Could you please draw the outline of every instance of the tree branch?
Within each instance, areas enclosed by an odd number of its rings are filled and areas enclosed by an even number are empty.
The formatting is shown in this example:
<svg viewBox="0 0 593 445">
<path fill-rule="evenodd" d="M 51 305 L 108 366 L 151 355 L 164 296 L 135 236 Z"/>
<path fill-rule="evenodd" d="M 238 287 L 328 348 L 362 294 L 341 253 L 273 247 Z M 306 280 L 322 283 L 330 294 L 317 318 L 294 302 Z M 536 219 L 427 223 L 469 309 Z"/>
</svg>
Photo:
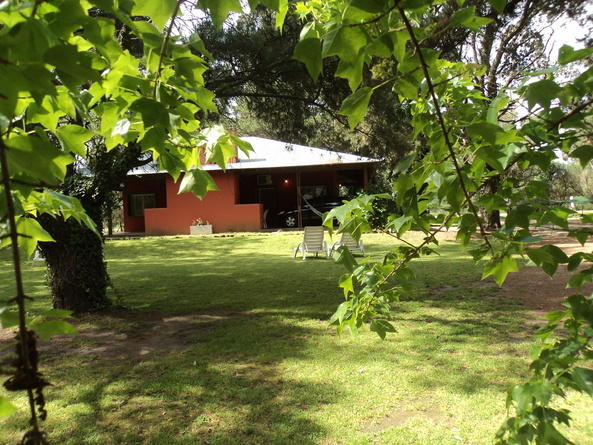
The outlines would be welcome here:
<svg viewBox="0 0 593 445">
<path fill-rule="evenodd" d="M 490 251 L 494 254 L 494 250 L 487 237 L 486 232 L 475 207 L 471 201 L 471 197 L 464 182 L 462 172 L 455 153 L 453 146 L 449 137 L 448 129 L 443 116 L 437 95 L 434 88 L 427 65 L 412 28 L 411 24 L 402 8 L 398 6 L 399 12 L 405 24 L 411 39 L 414 45 L 418 50 L 417 52 L 427 85 L 431 97 L 434 105 L 439 124 L 442 130 L 446 145 L 451 156 L 458 179 L 469 208 L 475 218 L 478 225 L 479 225 L 482 238 L 484 239 Z"/>
<path fill-rule="evenodd" d="M 162 44 L 157 69 L 155 74 L 153 95 L 156 97 L 163 64 L 166 53 L 167 47 L 169 42 L 176 18 L 179 12 L 181 5 L 186 0 L 179 0 L 177 3 L 171 18 L 171 22 L 169 26 L 165 37 Z"/>
</svg>

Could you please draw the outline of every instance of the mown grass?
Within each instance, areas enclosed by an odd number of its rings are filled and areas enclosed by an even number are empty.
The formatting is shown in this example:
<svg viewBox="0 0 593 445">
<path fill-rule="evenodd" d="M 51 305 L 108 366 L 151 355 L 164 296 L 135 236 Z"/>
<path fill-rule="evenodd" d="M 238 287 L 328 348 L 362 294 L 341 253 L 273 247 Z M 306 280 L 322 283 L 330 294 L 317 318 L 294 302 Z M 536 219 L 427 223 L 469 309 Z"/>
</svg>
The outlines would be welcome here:
<svg viewBox="0 0 593 445">
<path fill-rule="evenodd" d="M 278 234 L 255 234 L 220 237 L 174 237 L 108 241 L 105 250 L 114 287 L 111 296 L 126 308 L 80 318 L 76 323 L 81 332 L 107 333 L 126 343 L 142 337 L 160 341 L 165 318 L 172 327 L 176 346 L 146 354 L 130 348 L 124 353 L 91 352 L 101 341 L 99 335 L 76 338 L 63 353 L 49 351 L 42 358 L 42 370 L 54 386 L 46 390 L 49 415 L 44 425 L 53 443 L 76 444 L 445 444 L 489 444 L 505 416 L 505 389 L 525 379 L 534 323 L 531 314 L 515 300 L 501 296 L 495 285 L 480 282 L 481 270 L 451 241 L 441 241 L 440 254 L 416 262 L 416 295 L 397 304 L 396 333 L 382 341 L 372 332 L 339 337 L 327 321 L 343 297 L 337 282 L 344 269 L 330 261 L 292 259 L 291 250 L 303 233 L 287 232 Z M 36 301 L 29 306 L 33 313 L 49 306 L 43 267 L 23 263 L 28 292 Z M 574 397 L 569 402 L 579 416 L 571 435 L 580 444 L 593 443 L 590 400 Z M 16 398 L 23 411 L 0 421 L 1 443 L 17 443 L 27 420 L 23 398 Z M 394 245 L 393 239 L 384 234 L 365 235 L 365 246 L 374 259 Z M 11 294 L 12 288 L 8 253 L 0 251 L 0 298 Z M 175 317 L 195 316 L 194 321 L 175 328 Z"/>
</svg>

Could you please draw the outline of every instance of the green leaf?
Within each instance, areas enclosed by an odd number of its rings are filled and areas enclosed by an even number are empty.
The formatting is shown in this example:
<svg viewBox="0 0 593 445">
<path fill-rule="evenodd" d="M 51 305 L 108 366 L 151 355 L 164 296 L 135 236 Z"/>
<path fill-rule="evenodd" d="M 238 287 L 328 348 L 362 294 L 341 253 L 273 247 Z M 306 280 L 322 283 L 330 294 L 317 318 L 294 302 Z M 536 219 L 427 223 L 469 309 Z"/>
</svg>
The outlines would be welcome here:
<svg viewBox="0 0 593 445">
<path fill-rule="evenodd" d="M 593 158 L 593 145 L 582 145 L 573 150 L 569 155 L 570 157 L 578 159 L 581 166 L 583 168 L 587 167 Z"/>
<path fill-rule="evenodd" d="M 589 395 L 593 397 L 593 370 L 584 368 L 577 367 L 572 369 L 571 373 L 573 380 L 580 389 L 585 392 Z"/>
<path fill-rule="evenodd" d="M 547 245 L 537 249 L 526 249 L 526 253 L 531 260 L 537 265 L 541 267 L 550 277 L 553 277 L 559 264 L 564 264 L 570 262 L 568 257 L 559 247 L 552 245 Z"/>
<path fill-rule="evenodd" d="M 372 319 L 370 325 L 370 330 L 377 333 L 381 339 L 385 339 L 387 332 L 391 332 L 393 333 L 397 332 L 393 325 L 387 321 L 382 319 Z"/>
<path fill-rule="evenodd" d="M 130 110 L 140 113 L 145 127 L 148 128 L 154 126 L 160 126 L 166 128 L 170 127 L 170 121 L 169 114 L 165 106 L 161 103 L 153 99 L 145 98 L 140 98 L 133 103 L 130 107 Z"/>
<path fill-rule="evenodd" d="M 401 173 L 407 171 L 411 164 L 412 164 L 416 157 L 416 153 L 413 153 L 413 154 L 406 156 L 397 164 L 394 172 L 397 173 Z"/>
<path fill-rule="evenodd" d="M 209 12 L 211 18 L 214 25 L 217 29 L 221 28 L 230 12 L 241 12 L 243 11 L 240 0 L 199 0 L 196 6 L 196 8 L 203 10 L 205 12 Z"/>
<path fill-rule="evenodd" d="M 491 145 L 499 145 L 504 146 L 516 142 L 522 142 L 522 138 L 518 136 L 516 130 L 509 130 L 505 131 L 500 125 L 483 122 L 478 122 L 480 123 L 473 124 L 468 127 L 468 133 L 474 140 L 479 141 L 483 140 L 484 141 Z M 507 156 L 512 156 L 514 151 L 508 152 L 501 148 L 499 151 Z"/>
<path fill-rule="evenodd" d="M 62 82 L 72 90 L 76 90 L 79 85 L 88 81 L 101 81 L 100 71 L 106 66 L 104 61 L 95 53 L 88 51 L 79 51 L 77 47 L 72 45 L 56 45 L 46 51 L 43 56 L 44 62 L 54 66 Z"/>
<path fill-rule="evenodd" d="M 163 30 L 166 24 L 173 14 L 177 4 L 177 0 L 142 0 L 136 2 L 133 10 L 133 14 L 139 16 L 149 16 L 155 25 L 161 30 Z"/>
<path fill-rule="evenodd" d="M 250 143 L 243 140 L 238 137 L 234 136 L 231 135 L 230 138 L 237 147 L 244 153 L 249 156 L 254 150 L 251 144 Z"/>
<path fill-rule="evenodd" d="M 204 42 L 201 38 L 199 34 L 194 33 L 189 36 L 188 42 L 191 47 L 195 49 L 201 54 L 209 59 L 209 60 L 214 61 L 214 59 L 212 55 L 207 49 Z"/>
<path fill-rule="evenodd" d="M 235 146 L 230 138 L 225 136 L 218 139 L 218 141 L 208 150 L 208 154 L 207 163 L 214 162 L 220 167 L 224 170 L 229 159 L 237 155 Z"/>
<path fill-rule="evenodd" d="M 586 48 L 574 51 L 574 48 L 568 45 L 564 45 L 559 49 L 558 56 L 558 60 L 559 64 L 563 65 L 579 60 L 583 59 L 587 57 L 593 53 L 593 47 Z"/>
<path fill-rule="evenodd" d="M 346 246 L 340 246 L 340 247 L 332 251 L 332 257 L 335 262 L 343 266 L 352 273 L 359 265 L 355 258 Z M 351 277 L 349 282 L 345 281 L 345 282 L 340 281 L 340 287 L 344 287 L 345 297 L 347 291 L 354 292 L 352 284 Z M 347 288 L 343 285 L 345 283 L 349 284 Z"/>
<path fill-rule="evenodd" d="M 501 210 L 505 210 L 508 206 L 506 200 L 498 194 L 492 194 L 488 193 L 481 196 L 477 202 L 478 205 L 486 207 L 486 211 Z"/>
<path fill-rule="evenodd" d="M 544 443 L 547 445 L 573 445 L 574 443 L 570 441 L 561 433 L 555 428 L 552 422 L 543 422 L 543 434 L 539 433 L 541 441 L 540 443 Z"/>
<path fill-rule="evenodd" d="M 401 0 L 400 5 L 403 9 L 408 10 L 418 10 L 426 7 L 432 4 L 434 0 Z"/>
<path fill-rule="evenodd" d="M 65 152 L 71 152 L 83 157 L 86 156 L 86 151 L 85 142 L 92 138 L 95 134 L 95 133 L 83 127 L 76 125 L 67 125 L 58 128 L 55 132 Z"/>
<path fill-rule="evenodd" d="M 321 51 L 322 47 L 321 40 L 318 38 L 307 38 L 302 40 L 296 45 L 294 53 L 294 58 L 302 62 L 306 65 L 309 74 L 316 83 L 318 77 L 322 72 L 323 64 L 323 60 Z"/>
<path fill-rule="evenodd" d="M 198 198 L 203 199 L 207 192 L 219 190 L 211 176 L 207 172 L 200 169 L 194 169 L 185 173 L 180 186 L 179 194 L 189 192 L 194 193 Z"/>
<path fill-rule="evenodd" d="M 19 235 L 19 246 L 23 248 L 28 257 L 32 256 L 36 248 L 39 241 L 48 242 L 54 241 L 50 234 L 42 228 L 40 224 L 35 219 L 23 217 L 17 221 L 17 231 Z"/>
<path fill-rule="evenodd" d="M 355 7 L 363 11 L 374 14 L 375 13 L 380 13 L 385 11 L 389 7 L 389 2 L 382 0 L 353 0 L 350 2 L 350 6 Z"/>
<path fill-rule="evenodd" d="M 575 231 L 571 231 L 566 235 L 569 237 L 575 237 L 583 247 L 589 238 L 589 237 L 593 235 L 590 230 L 577 230 Z"/>
<path fill-rule="evenodd" d="M 348 313 L 349 306 L 349 302 L 343 302 L 332 316 L 329 321 L 330 325 L 338 326 L 338 333 L 340 334 L 343 329 L 342 325 L 344 320 L 345 315 Z"/>
<path fill-rule="evenodd" d="M 546 314 L 545 317 L 548 321 L 548 326 L 552 327 L 552 333 L 557 323 L 558 323 L 569 315 L 569 311 L 553 311 Z"/>
<path fill-rule="evenodd" d="M 38 137 L 20 136 L 14 136 L 4 142 L 10 149 L 6 151 L 10 170 L 13 174 L 24 173 L 53 185 L 64 178 L 66 171 L 66 166 L 74 161 L 74 158 L 58 149 L 45 140 Z M 30 161 L 35 158 L 35 162 Z"/>
<path fill-rule="evenodd" d="M 19 51 L 19 57 L 24 61 L 29 61 L 34 63 L 42 60 L 44 53 L 52 47 L 58 44 L 59 40 L 41 20 L 37 20 L 33 18 L 27 18 L 26 20 L 14 25 L 11 32 L 14 38 L 13 42 L 18 42 L 18 47 L 14 49 Z"/>
<path fill-rule="evenodd" d="M 550 223 L 554 224 L 566 230 L 569 230 L 569 225 L 567 219 L 567 217 L 575 212 L 562 207 L 555 207 L 557 208 L 547 210 L 543 212 L 537 222 L 537 225 L 540 226 Z"/>
<path fill-rule="evenodd" d="M 17 312 L 6 309 L 8 308 L 3 308 L 0 311 L 0 324 L 2 328 L 7 329 L 13 327 L 18 326 L 20 321 L 19 315 Z"/>
<path fill-rule="evenodd" d="M 345 299 L 349 297 L 350 293 L 354 293 L 354 289 L 353 278 L 351 274 L 352 273 L 357 265 L 355 265 L 350 272 L 352 272 L 341 276 L 339 281 L 339 285 L 343 290 Z"/>
<path fill-rule="evenodd" d="M 7 399 L 1 396 L 0 397 L 0 417 L 3 417 L 8 416 L 12 414 L 17 411 L 17 408 Z"/>
<path fill-rule="evenodd" d="M 466 8 L 455 11 L 450 19 L 449 25 L 448 26 L 452 27 L 456 27 L 461 26 L 470 29 L 475 32 L 479 32 L 481 27 L 493 21 L 491 19 L 483 18 L 475 16 L 475 12 L 476 6 Z"/>
<path fill-rule="evenodd" d="M 530 109 L 532 109 L 538 104 L 547 109 L 549 108 L 552 101 L 558 97 L 562 89 L 557 83 L 549 79 L 545 79 L 526 86 L 525 97 L 527 99 Z"/>
<path fill-rule="evenodd" d="M 41 314 L 43 317 L 64 318 L 71 318 L 73 313 L 73 311 L 69 310 L 55 309 L 52 309 L 45 311 Z"/>
<path fill-rule="evenodd" d="M 501 109 L 505 108 L 508 104 L 509 98 L 507 94 L 501 93 L 490 103 L 487 114 L 487 122 L 491 124 L 498 125 L 499 123 L 499 116 Z"/>
<path fill-rule="evenodd" d="M 567 287 L 572 288 L 576 288 L 580 292 L 582 292 L 582 287 L 584 283 L 593 281 L 593 270 L 589 269 L 586 271 L 580 272 L 572 275 L 568 281 Z"/>
<path fill-rule="evenodd" d="M 534 211 L 532 207 L 526 204 L 522 204 L 509 211 L 505 219 L 504 226 L 507 229 L 511 229 L 516 227 L 520 227 L 524 229 L 529 229 L 530 225 L 531 216 Z"/>
<path fill-rule="evenodd" d="M 393 88 L 401 97 L 406 99 L 413 100 L 418 100 L 418 89 L 415 83 L 411 82 L 405 77 L 401 77 L 394 83 Z M 423 116 L 421 115 L 414 115 L 414 117 L 419 116 Z"/>
<path fill-rule="evenodd" d="M 514 386 L 510 391 L 510 399 L 514 401 L 517 405 L 517 410 L 520 412 L 524 412 L 528 410 L 532 403 L 533 397 L 533 385 L 526 383 L 528 384 Z"/>
<path fill-rule="evenodd" d="M 506 4 L 506 0 L 488 0 L 488 1 L 491 5 L 499 14 L 503 14 Z"/>
<path fill-rule="evenodd" d="M 76 334 L 79 332 L 69 323 L 64 321 L 58 320 L 51 320 L 49 321 L 43 321 L 39 323 L 34 323 L 31 327 L 43 340 L 47 340 L 51 338 L 56 335 L 65 334 Z"/>
<path fill-rule="evenodd" d="M 392 56 L 395 48 L 394 43 L 394 38 L 398 38 L 394 34 L 394 32 L 382 33 L 378 38 L 371 41 L 371 43 L 366 47 L 365 51 L 367 55 L 372 56 L 377 56 L 381 58 L 388 58 Z"/>
<path fill-rule="evenodd" d="M 344 60 L 340 60 L 337 68 L 334 75 L 336 77 L 343 78 L 347 80 L 351 91 L 355 91 L 360 85 L 362 81 L 362 74 L 363 66 L 365 61 L 365 57 L 362 52 L 359 57 L 355 61 L 349 62 Z"/>
<path fill-rule="evenodd" d="M 373 93 L 373 89 L 369 87 L 364 87 L 349 96 L 342 104 L 339 114 L 347 115 L 350 127 L 352 129 L 363 120 L 367 110 L 369 102 Z"/>
<path fill-rule="evenodd" d="M 501 287 L 505 280 L 509 272 L 518 272 L 518 267 L 515 260 L 511 255 L 507 254 L 501 258 L 493 260 L 487 264 L 484 270 L 482 278 L 483 279 L 491 275 L 493 275 L 496 282 Z"/>
<path fill-rule="evenodd" d="M 336 55 L 340 57 L 341 61 L 349 63 L 355 62 L 359 58 L 360 50 L 369 43 L 368 37 L 361 27 L 337 27 L 327 33 L 323 41 L 322 54 L 324 58 Z"/>
</svg>

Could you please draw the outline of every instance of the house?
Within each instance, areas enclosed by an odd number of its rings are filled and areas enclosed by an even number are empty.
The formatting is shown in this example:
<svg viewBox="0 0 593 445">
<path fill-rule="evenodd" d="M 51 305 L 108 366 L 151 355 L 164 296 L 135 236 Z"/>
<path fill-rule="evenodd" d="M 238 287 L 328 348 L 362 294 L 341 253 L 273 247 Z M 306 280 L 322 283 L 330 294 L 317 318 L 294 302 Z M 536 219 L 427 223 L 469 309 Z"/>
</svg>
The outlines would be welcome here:
<svg viewBox="0 0 593 445">
<path fill-rule="evenodd" d="M 300 207 L 302 203 L 300 196 L 307 198 L 344 195 L 340 192 L 365 188 L 379 160 L 360 156 L 293 144 L 256 137 L 243 137 L 255 149 L 248 156 L 241 152 L 227 164 L 225 172 L 215 164 L 206 164 L 202 167 L 210 173 L 218 187 L 219 191 L 209 191 L 202 201 L 191 193 L 178 194 L 181 176 L 176 183 L 167 172 L 131 172 L 124 185 L 123 201 L 124 209 L 124 231 L 129 232 L 142 232 L 153 235 L 189 234 L 191 222 L 200 219 L 213 225 L 214 232 L 241 231 L 257 231 L 267 227 L 276 227 L 275 216 L 277 212 Z"/>
</svg>

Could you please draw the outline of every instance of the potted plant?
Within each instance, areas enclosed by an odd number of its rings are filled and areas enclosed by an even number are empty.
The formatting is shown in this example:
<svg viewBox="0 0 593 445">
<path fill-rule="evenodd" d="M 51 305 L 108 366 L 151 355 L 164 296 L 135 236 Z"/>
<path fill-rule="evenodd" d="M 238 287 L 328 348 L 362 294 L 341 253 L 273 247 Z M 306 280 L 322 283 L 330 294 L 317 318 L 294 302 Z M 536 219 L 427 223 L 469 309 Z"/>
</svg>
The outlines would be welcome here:
<svg viewBox="0 0 593 445">
<path fill-rule="evenodd" d="M 193 221 L 191 226 L 190 227 L 190 234 L 194 235 L 199 234 L 211 234 L 213 233 L 212 226 L 207 220 L 205 224 L 201 218 L 197 218 L 197 219 Z"/>
</svg>

